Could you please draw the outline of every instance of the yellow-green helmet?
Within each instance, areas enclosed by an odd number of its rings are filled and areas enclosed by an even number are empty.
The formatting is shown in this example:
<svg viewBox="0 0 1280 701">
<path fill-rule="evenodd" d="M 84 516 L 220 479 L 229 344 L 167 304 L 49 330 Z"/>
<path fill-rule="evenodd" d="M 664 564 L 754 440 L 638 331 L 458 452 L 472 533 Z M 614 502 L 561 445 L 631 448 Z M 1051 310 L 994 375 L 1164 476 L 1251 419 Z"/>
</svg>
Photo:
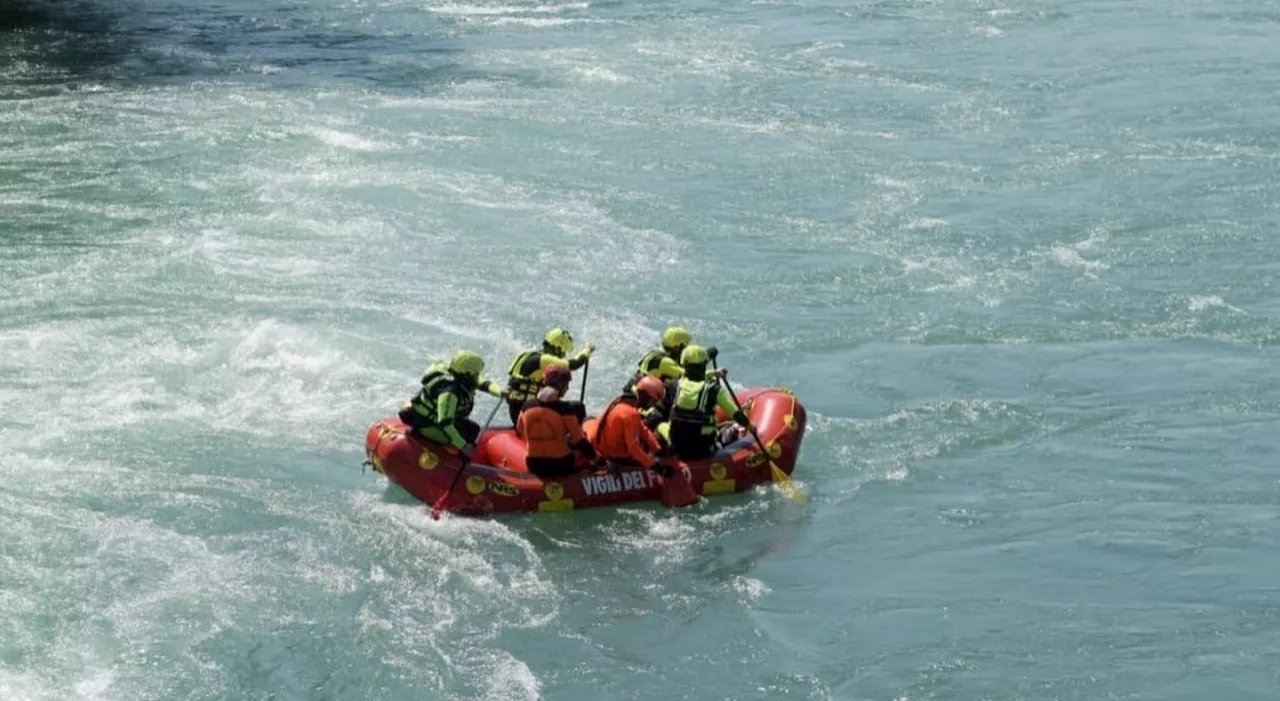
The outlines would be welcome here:
<svg viewBox="0 0 1280 701">
<path fill-rule="evenodd" d="M 544 338 L 544 344 L 549 348 L 554 350 L 562 357 L 566 356 L 573 350 L 574 346 L 572 337 L 567 331 L 562 328 L 555 328 L 547 332 Z"/>
<path fill-rule="evenodd" d="M 707 351 L 703 347 L 696 345 L 688 345 L 681 354 L 680 361 L 681 366 L 700 365 L 704 365 L 708 362 L 709 358 Z"/>
<path fill-rule="evenodd" d="M 689 331 L 681 327 L 670 327 L 662 334 L 662 344 L 664 348 L 678 350 L 683 348 L 692 342 L 692 336 Z"/>
<path fill-rule="evenodd" d="M 457 353 L 449 365 L 449 369 L 452 374 L 470 377 L 474 378 L 478 378 L 483 371 L 485 366 L 483 359 L 478 353 L 468 350 L 462 350 Z"/>
</svg>

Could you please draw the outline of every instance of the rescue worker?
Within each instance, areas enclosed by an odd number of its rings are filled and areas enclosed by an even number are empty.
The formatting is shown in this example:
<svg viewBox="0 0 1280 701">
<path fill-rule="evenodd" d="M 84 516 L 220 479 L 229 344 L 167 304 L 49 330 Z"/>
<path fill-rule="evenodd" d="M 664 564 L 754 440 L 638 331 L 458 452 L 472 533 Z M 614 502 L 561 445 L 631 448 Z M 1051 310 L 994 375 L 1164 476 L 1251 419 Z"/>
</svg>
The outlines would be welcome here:
<svg viewBox="0 0 1280 701">
<path fill-rule="evenodd" d="M 661 345 L 648 351 L 637 364 L 637 370 L 622 390 L 622 395 L 632 395 L 634 384 L 642 377 L 647 376 L 655 377 L 665 383 L 684 377 L 684 371 L 679 361 L 682 352 L 692 341 L 692 333 L 681 327 L 670 327 L 662 334 Z"/>
<path fill-rule="evenodd" d="M 661 345 L 648 351 L 637 364 L 637 370 L 631 379 L 624 385 L 622 392 L 624 396 L 632 394 L 635 383 L 644 376 L 654 377 L 662 381 L 666 388 L 665 397 L 643 412 L 645 424 L 652 430 L 656 430 L 659 425 L 666 420 L 676 381 L 685 374 L 678 361 L 683 350 L 692 340 L 691 332 L 681 327 L 670 327 L 662 334 Z M 665 445 L 665 439 L 661 434 L 657 434 L 658 439 Z"/>
<path fill-rule="evenodd" d="M 665 451 L 648 426 L 643 422 L 642 413 L 664 399 L 665 391 L 662 382 L 655 377 L 645 376 L 635 383 L 633 394 L 618 396 L 602 413 L 594 427 L 594 435 L 590 436 L 592 443 L 603 458 L 620 465 L 647 467 L 662 474 L 670 471 L 669 467 L 663 469 L 660 465 L 660 460 Z"/>
<path fill-rule="evenodd" d="M 582 425 L 585 415 L 585 407 L 581 402 L 561 400 L 567 394 L 571 378 L 570 370 L 565 366 L 557 364 L 547 367 L 542 376 L 543 387 L 534 398 L 526 403 L 517 418 L 515 432 L 525 440 L 527 452 L 526 463 L 530 472 L 544 479 L 567 476 L 577 472 L 575 450 L 593 460 L 598 459 L 598 453 L 584 435 Z"/>
<path fill-rule="evenodd" d="M 664 434 L 677 455 L 684 460 L 701 460 L 711 457 L 717 449 L 717 423 L 715 410 L 718 405 L 732 416 L 737 423 L 752 432 L 755 428 L 743 411 L 735 405 L 731 396 L 718 381 L 726 372 L 722 369 L 708 377 L 706 365 L 710 357 L 707 350 L 698 345 L 689 345 L 682 352 L 680 360 L 685 376 L 677 381 L 668 421 L 659 426 L 659 432 Z"/>
<path fill-rule="evenodd" d="M 464 350 L 458 352 L 450 362 L 438 362 L 427 368 L 421 380 L 422 388 L 416 396 L 402 406 L 398 416 L 404 423 L 412 428 L 414 433 L 433 443 L 451 447 L 460 452 L 469 460 L 481 430 L 479 425 L 469 418 L 474 406 L 475 391 L 480 388 L 492 396 L 505 398 L 506 393 L 499 385 L 482 377 L 485 365 L 481 356 L 474 351 Z"/>
<path fill-rule="evenodd" d="M 574 345 L 571 335 L 562 328 L 553 328 L 545 334 L 541 349 L 534 349 L 523 351 L 513 361 L 509 369 L 508 391 L 509 415 L 514 425 L 524 404 L 538 393 L 544 373 L 550 366 L 557 365 L 565 367 L 572 371 L 582 367 L 595 349 L 594 344 L 588 344 L 578 354 L 571 358 L 566 357 L 573 351 Z"/>
</svg>

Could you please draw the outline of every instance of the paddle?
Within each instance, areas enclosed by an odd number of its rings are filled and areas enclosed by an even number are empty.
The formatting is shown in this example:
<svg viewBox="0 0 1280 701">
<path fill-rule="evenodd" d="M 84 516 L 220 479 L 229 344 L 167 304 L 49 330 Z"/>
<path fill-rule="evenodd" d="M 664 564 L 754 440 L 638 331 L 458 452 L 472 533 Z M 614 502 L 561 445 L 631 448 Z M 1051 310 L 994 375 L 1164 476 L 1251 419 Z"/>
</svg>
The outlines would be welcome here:
<svg viewBox="0 0 1280 701">
<path fill-rule="evenodd" d="M 589 357 L 584 361 L 583 368 L 583 374 L 580 389 L 580 398 L 578 402 L 583 403 L 585 399 L 585 391 L 589 369 Z"/>
<path fill-rule="evenodd" d="M 441 512 L 454 488 L 470 463 L 470 459 L 468 458 L 459 466 L 458 470 L 445 493 L 440 496 L 433 506 L 430 516 L 432 520 L 439 520 Z M 476 440 L 488 429 L 494 418 L 498 410 L 505 403 L 500 399 L 495 405 L 484 426 L 479 433 Z M 467 444 L 474 448 L 476 443 Z"/>
<path fill-rule="evenodd" d="M 784 494 L 794 501 L 802 501 L 805 497 L 805 493 L 797 487 L 794 482 L 773 460 L 758 434 L 752 425 L 751 434 L 764 455 L 768 459 L 771 470 L 772 481 L 779 484 Z M 743 410 L 726 376 L 721 378 L 733 401 L 740 411 Z M 711 354 L 713 368 L 718 371 L 715 354 Z"/>
</svg>

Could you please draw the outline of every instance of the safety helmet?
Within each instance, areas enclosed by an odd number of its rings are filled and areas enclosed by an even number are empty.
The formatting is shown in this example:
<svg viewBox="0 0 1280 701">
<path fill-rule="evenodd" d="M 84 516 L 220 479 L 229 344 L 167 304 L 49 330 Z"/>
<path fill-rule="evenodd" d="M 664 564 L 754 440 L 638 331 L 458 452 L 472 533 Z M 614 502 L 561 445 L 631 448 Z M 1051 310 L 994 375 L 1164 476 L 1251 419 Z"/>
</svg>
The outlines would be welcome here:
<svg viewBox="0 0 1280 701">
<path fill-rule="evenodd" d="M 703 347 L 696 345 L 688 345 L 681 354 L 680 361 L 681 366 L 700 365 L 704 365 L 708 362 L 709 358 L 707 351 Z"/>
<path fill-rule="evenodd" d="M 689 331 L 681 327 L 670 327 L 662 334 L 662 344 L 664 348 L 673 349 L 680 349 L 688 345 L 692 340 L 692 336 Z"/>
<path fill-rule="evenodd" d="M 478 353 L 468 350 L 462 350 L 457 353 L 449 365 L 449 371 L 455 375 L 459 375 L 478 378 L 484 369 L 484 362 L 482 358 Z"/>
<path fill-rule="evenodd" d="M 554 364 L 549 367 L 543 372 L 542 379 L 542 385 L 549 387 L 553 387 L 570 384 L 571 379 L 571 375 L 570 371 L 565 365 L 559 364 Z"/>
<path fill-rule="evenodd" d="M 544 338 L 544 344 L 548 347 L 555 350 L 562 358 L 567 355 L 573 350 L 574 346 L 572 336 L 564 328 L 555 328 L 547 332 Z"/>
<path fill-rule="evenodd" d="M 633 388 L 633 392 L 638 399 L 646 397 L 655 403 L 661 401 L 665 395 L 665 390 L 664 386 L 660 380 L 652 376 L 645 376 L 636 382 Z"/>
</svg>

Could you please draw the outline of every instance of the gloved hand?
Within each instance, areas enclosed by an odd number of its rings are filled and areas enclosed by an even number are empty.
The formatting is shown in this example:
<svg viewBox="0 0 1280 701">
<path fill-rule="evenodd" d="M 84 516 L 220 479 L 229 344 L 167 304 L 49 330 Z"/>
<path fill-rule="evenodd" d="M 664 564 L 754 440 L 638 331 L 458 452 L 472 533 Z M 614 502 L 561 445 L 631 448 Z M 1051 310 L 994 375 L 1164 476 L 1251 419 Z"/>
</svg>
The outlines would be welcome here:
<svg viewBox="0 0 1280 701">
<path fill-rule="evenodd" d="M 715 346 L 710 346 L 705 350 L 710 360 L 715 360 L 718 355 L 718 348 Z"/>
<path fill-rule="evenodd" d="M 500 398 L 505 401 L 510 401 L 510 389 L 502 389 L 499 394 Z"/>
<path fill-rule="evenodd" d="M 589 356 L 593 353 L 596 348 L 595 344 L 591 343 L 587 343 L 585 347 L 585 355 Z"/>
<path fill-rule="evenodd" d="M 674 473 L 674 469 L 669 465 L 658 462 L 651 467 L 653 471 L 660 476 L 665 477 L 671 477 Z"/>
<path fill-rule="evenodd" d="M 723 379 L 727 376 L 727 368 L 719 368 L 712 373 L 717 377 Z"/>
</svg>

